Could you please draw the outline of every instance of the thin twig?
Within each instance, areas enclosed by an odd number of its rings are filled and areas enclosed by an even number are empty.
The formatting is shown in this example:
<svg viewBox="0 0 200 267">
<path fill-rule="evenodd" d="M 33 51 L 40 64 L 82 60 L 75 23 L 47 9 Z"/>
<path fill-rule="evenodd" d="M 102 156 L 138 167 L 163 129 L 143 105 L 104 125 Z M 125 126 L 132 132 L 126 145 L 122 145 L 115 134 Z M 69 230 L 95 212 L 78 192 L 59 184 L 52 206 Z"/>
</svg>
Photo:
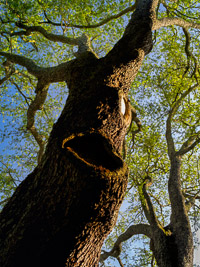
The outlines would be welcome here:
<svg viewBox="0 0 200 267">
<path fill-rule="evenodd" d="M 66 24 L 66 27 L 69 27 L 83 29 L 96 28 L 104 25 L 112 20 L 117 19 L 126 14 L 130 12 L 135 10 L 137 4 L 137 0 L 133 5 L 121 11 L 117 14 L 110 16 L 95 24 L 85 25 L 79 25 L 71 23 Z M 50 24 L 56 26 L 60 26 L 63 24 L 61 23 L 53 22 L 53 21 L 49 19 L 46 12 L 44 10 L 45 18 L 48 20 L 44 21 L 38 23 L 41 24 Z"/>
<path fill-rule="evenodd" d="M 9 175 L 11 179 L 17 188 L 17 185 L 15 181 L 15 179 L 12 175 L 10 171 L 10 170 L 7 165 L 0 160 L 1 164 L 6 167 L 7 171 L 7 172 Z"/>
<path fill-rule="evenodd" d="M 16 82 L 14 82 L 11 78 L 11 82 L 14 86 L 15 84 L 15 86 L 18 91 L 23 97 L 24 98 L 26 103 L 27 103 L 28 107 L 30 105 L 28 101 L 29 100 L 27 99 L 32 100 L 31 98 L 27 97 L 26 96 L 21 90 Z"/>
</svg>

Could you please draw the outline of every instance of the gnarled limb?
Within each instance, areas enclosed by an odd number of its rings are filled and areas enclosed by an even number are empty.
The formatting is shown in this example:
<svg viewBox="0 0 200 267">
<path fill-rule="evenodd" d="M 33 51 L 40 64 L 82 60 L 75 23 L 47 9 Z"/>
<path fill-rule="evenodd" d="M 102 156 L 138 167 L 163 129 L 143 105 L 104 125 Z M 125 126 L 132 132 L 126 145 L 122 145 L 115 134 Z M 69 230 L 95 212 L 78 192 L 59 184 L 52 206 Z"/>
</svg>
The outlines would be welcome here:
<svg viewBox="0 0 200 267">
<path fill-rule="evenodd" d="M 145 235 L 150 238 L 152 237 L 152 234 L 150 225 L 146 224 L 136 224 L 138 225 L 133 225 L 128 228 L 125 232 L 118 237 L 112 249 L 108 252 L 103 252 L 100 257 L 100 262 L 106 261 L 105 260 L 109 257 L 117 257 L 120 255 L 121 249 L 121 244 L 129 239 L 133 236 L 136 235 L 141 234 Z"/>
<path fill-rule="evenodd" d="M 26 67 L 29 73 L 38 78 L 41 76 L 43 69 L 43 68 L 36 65 L 33 60 L 30 59 L 23 56 L 9 53 L 3 52 L 0 51 L 0 56 L 7 58 L 7 60 L 13 63 L 18 64 L 24 67 Z"/>
<path fill-rule="evenodd" d="M 59 42 L 64 43 L 75 46 L 78 46 L 78 54 L 76 52 L 76 56 L 78 55 L 78 56 L 82 53 L 88 51 L 92 51 L 90 52 L 94 53 L 91 47 L 90 41 L 88 36 L 86 34 L 82 34 L 82 36 L 75 38 L 65 37 L 67 36 L 61 35 L 53 34 L 46 31 L 43 27 L 39 26 L 28 26 L 22 23 L 16 23 L 16 25 L 20 28 L 26 29 L 24 30 L 26 31 L 11 32 L 13 33 L 6 32 L 2 32 L 8 34 L 11 36 L 19 36 L 21 37 L 25 35 L 26 36 L 28 36 L 35 32 L 42 34 L 46 39 L 55 42 Z M 22 58 L 19 64 L 21 65 L 22 61 Z M 30 64 L 33 65 L 33 62 Z"/>
<path fill-rule="evenodd" d="M 38 82 L 36 89 L 36 96 L 34 100 L 29 104 L 26 98 L 22 93 L 17 84 L 13 82 L 13 83 L 16 87 L 25 98 L 26 101 L 28 105 L 27 118 L 27 128 L 31 133 L 34 137 L 36 141 L 39 146 L 38 159 L 38 164 L 41 160 L 41 158 L 44 151 L 44 146 L 45 144 L 43 138 L 39 133 L 36 128 L 34 124 L 35 120 L 35 115 L 37 111 L 38 110 L 42 109 L 43 106 L 46 99 L 47 95 L 48 88 L 50 83 L 49 81 L 50 79 L 52 83 L 56 78 L 58 79 L 65 80 L 60 78 L 59 72 L 60 68 L 63 69 L 63 65 L 51 68 L 42 68 L 38 66 L 31 60 L 23 56 L 15 55 L 3 52 L 0 52 L 0 56 L 1 55 L 5 57 L 11 62 L 15 63 L 27 68 L 28 72 L 33 75 L 39 79 Z M 12 73 L 11 71 L 9 76 L 8 74 L 8 78 Z"/>
<path fill-rule="evenodd" d="M 22 31 L 10 33 L 10 36 L 14 36 L 18 35 L 19 36 L 24 36 L 22 35 L 28 36 L 32 34 L 30 33 L 36 32 L 41 34 L 47 39 L 54 42 L 58 42 L 65 43 L 71 45 L 78 45 L 78 38 L 73 38 L 67 37 L 63 35 L 59 35 L 50 33 L 46 31 L 43 27 L 39 26 L 28 26 L 22 23 L 16 23 L 16 27 L 17 26 L 20 28 L 25 29 L 25 31 Z"/>
<path fill-rule="evenodd" d="M 183 26 L 183 31 L 185 35 L 186 40 L 185 47 L 185 51 L 187 58 L 187 66 L 183 76 L 186 74 L 190 67 L 191 63 L 191 58 L 194 62 L 194 69 L 192 75 L 193 76 L 198 80 L 197 78 L 198 64 L 196 57 L 194 56 L 190 49 L 190 43 L 191 39 L 190 34 L 188 30 L 188 28 L 184 27 Z"/>
<path fill-rule="evenodd" d="M 37 110 L 41 110 L 43 106 L 47 96 L 48 90 L 50 83 L 68 81 L 71 79 L 71 69 L 74 63 L 74 60 L 68 62 L 62 63 L 54 67 L 48 67 L 46 68 L 37 66 L 34 61 L 30 59 L 20 55 L 11 54 L 3 52 L 0 52 L 0 55 L 5 57 L 11 62 L 22 66 L 27 68 L 28 72 L 34 76 L 38 79 L 36 90 L 36 96 L 34 100 L 30 104 L 27 113 L 27 129 L 31 132 L 40 148 L 38 154 L 38 163 L 40 163 L 42 155 L 44 151 L 45 143 L 42 136 L 39 133 L 34 124 L 35 122 L 35 115 Z M 90 52 L 90 44 L 87 36 L 84 35 L 78 38 L 78 44 L 79 50 L 78 48 L 77 56 L 83 56 L 81 55 L 88 52 L 91 53 L 93 57 L 97 57 Z"/>
<path fill-rule="evenodd" d="M 42 162 L 41 161 L 42 156 L 44 152 L 45 145 L 45 141 L 43 140 L 43 136 L 40 134 L 39 133 L 34 124 L 35 124 L 35 115 L 37 111 L 42 109 L 46 99 L 49 86 L 49 84 L 42 84 L 39 80 L 37 85 L 36 92 L 36 96 L 35 98 L 30 104 L 27 111 L 27 128 L 31 133 L 34 137 L 36 141 L 39 146 L 38 157 L 38 163 Z"/>
</svg>

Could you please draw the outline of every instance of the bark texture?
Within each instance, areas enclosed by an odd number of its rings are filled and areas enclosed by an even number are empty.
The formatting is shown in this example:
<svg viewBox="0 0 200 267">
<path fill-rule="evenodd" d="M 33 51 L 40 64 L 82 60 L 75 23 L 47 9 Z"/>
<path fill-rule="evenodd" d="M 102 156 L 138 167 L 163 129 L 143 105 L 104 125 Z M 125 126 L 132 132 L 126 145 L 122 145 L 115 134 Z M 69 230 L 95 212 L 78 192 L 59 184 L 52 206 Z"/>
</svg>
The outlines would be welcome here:
<svg viewBox="0 0 200 267">
<path fill-rule="evenodd" d="M 128 175 L 127 167 L 121 157 L 123 141 L 128 127 L 131 121 L 131 108 L 127 97 L 127 93 L 131 83 L 136 75 L 144 57 L 152 48 L 151 30 L 152 22 L 151 1 L 141 1 L 142 5 L 137 8 L 122 38 L 108 55 L 101 59 L 97 59 L 95 55 L 88 51 L 83 53 L 75 60 L 71 61 L 66 77 L 66 81 L 69 89 L 69 96 L 61 116 L 53 127 L 45 153 L 36 169 L 25 179 L 17 189 L 13 196 L 0 215 L 0 266 L 7 267 L 31 267 L 76 266 L 83 267 L 98 266 L 102 243 L 114 225 L 117 218 L 118 211 L 125 193 Z M 121 112 L 122 97 L 125 104 L 125 113 Z M 60 77 L 66 76 L 62 73 L 56 74 Z"/>
<path fill-rule="evenodd" d="M 194 250 L 192 233 L 190 224 L 185 203 L 185 199 L 182 192 L 181 187 L 181 161 L 180 150 L 176 153 L 171 132 L 171 123 L 170 114 L 168 118 L 167 125 L 166 136 L 168 144 L 168 152 L 171 164 L 168 185 L 168 190 L 171 203 L 171 214 L 170 223 L 168 226 L 164 227 L 158 223 L 157 223 L 156 227 L 152 227 L 151 248 L 153 252 L 157 262 L 158 266 L 163 267 L 193 267 L 193 254 Z"/>
</svg>

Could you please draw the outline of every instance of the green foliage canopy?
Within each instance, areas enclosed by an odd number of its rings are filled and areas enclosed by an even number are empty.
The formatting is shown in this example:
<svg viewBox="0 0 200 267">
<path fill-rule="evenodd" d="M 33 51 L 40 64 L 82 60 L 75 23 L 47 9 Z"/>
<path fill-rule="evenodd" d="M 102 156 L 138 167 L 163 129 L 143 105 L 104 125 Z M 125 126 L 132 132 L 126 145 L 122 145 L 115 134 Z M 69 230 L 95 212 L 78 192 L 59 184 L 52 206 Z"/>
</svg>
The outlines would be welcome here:
<svg viewBox="0 0 200 267">
<path fill-rule="evenodd" d="M 142 130 L 135 135 L 136 126 L 133 122 L 126 139 L 127 145 L 127 154 L 126 159 L 130 168 L 130 179 L 125 203 L 113 234 L 107 240 L 106 247 L 111 249 L 116 238 L 132 224 L 146 223 L 146 219 L 142 210 L 140 186 L 145 176 L 150 175 L 153 180 L 153 185 L 148 189 L 158 218 L 165 225 L 169 222 L 170 210 L 170 203 L 167 191 L 167 184 L 170 166 L 166 136 L 166 123 L 171 111 L 171 121 L 174 143 L 177 150 L 181 149 L 184 143 L 199 140 L 200 124 L 199 53 L 200 42 L 199 38 L 200 20 L 198 1 L 189 0 L 166 1 L 162 0 L 158 2 L 157 15 L 160 20 L 167 17 L 179 19 L 179 23 L 169 24 L 167 28 L 155 29 L 154 36 L 155 47 L 147 58 L 131 88 L 130 97 L 131 102 L 137 111 L 137 117 L 141 120 Z M 38 66 L 54 66 L 74 58 L 76 50 L 76 39 L 84 33 L 88 35 L 95 53 L 100 57 L 104 56 L 113 46 L 122 35 L 131 13 L 135 6 L 127 0 L 121 1 L 97 1 L 93 0 L 79 1 L 64 1 L 60 0 L 42 1 L 5 0 L 0 3 L 0 51 L 24 56 L 33 59 Z M 18 184 L 37 164 L 38 145 L 32 135 L 27 129 L 27 110 L 35 97 L 36 79 L 22 66 L 12 64 L 2 56 L 0 63 L 1 91 L 0 95 L 1 109 L 1 124 L 0 137 L 3 149 L 0 158 L 1 171 L 0 176 L 1 204 L 3 205 Z M 197 223 L 199 212 L 200 172 L 199 141 L 184 155 L 182 165 L 182 189 L 188 201 L 195 197 L 196 202 L 189 211 L 190 218 L 193 224 Z M 46 144 L 53 124 L 61 112 L 68 93 L 65 83 L 57 83 L 50 86 L 47 98 L 42 109 L 37 111 L 35 118 L 35 127 Z M 131 240 L 123 244 L 122 260 L 129 266 L 149 266 L 151 259 L 151 255 L 146 245 L 148 240 L 134 235 Z M 133 252 L 132 240 L 139 240 L 140 249 L 135 246 L 135 252 Z M 133 255 L 134 259 L 130 259 L 130 247 Z"/>
</svg>

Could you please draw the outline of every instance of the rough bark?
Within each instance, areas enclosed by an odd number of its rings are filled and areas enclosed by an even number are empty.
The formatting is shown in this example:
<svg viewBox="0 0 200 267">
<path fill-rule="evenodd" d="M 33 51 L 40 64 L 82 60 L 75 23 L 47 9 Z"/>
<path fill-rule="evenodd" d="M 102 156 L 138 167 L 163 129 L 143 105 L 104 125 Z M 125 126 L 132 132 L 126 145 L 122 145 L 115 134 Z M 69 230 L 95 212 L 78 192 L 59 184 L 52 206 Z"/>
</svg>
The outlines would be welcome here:
<svg viewBox="0 0 200 267">
<path fill-rule="evenodd" d="M 157 219 L 152 202 L 147 192 L 147 185 L 150 184 L 149 180 L 145 179 L 145 182 L 142 188 L 143 194 L 143 199 L 141 199 L 142 204 L 145 215 L 148 221 L 151 234 L 150 239 L 150 247 L 156 260 L 157 265 L 160 267 L 193 267 L 193 241 L 191 229 L 186 207 L 185 204 L 185 200 L 181 190 L 180 173 L 181 175 L 181 158 L 176 152 L 172 152 L 174 148 L 172 145 L 169 151 L 171 165 L 168 185 L 169 187 L 169 196 L 170 198 L 172 211 L 171 212 L 170 224 L 164 227 Z M 171 134 L 170 128 L 167 127 L 167 138 L 170 138 Z M 171 145 L 172 143 L 168 141 L 168 145 Z M 170 124 L 168 119 L 167 126 Z"/>
<path fill-rule="evenodd" d="M 173 117 L 180 105 L 185 96 L 187 96 L 198 85 L 194 85 L 188 89 L 181 95 L 180 99 L 175 102 L 174 105 L 170 111 L 167 119 L 166 128 L 166 137 L 168 148 L 168 154 L 170 161 L 170 171 L 168 183 L 168 188 L 169 196 L 171 204 L 171 214 L 170 223 L 167 227 L 162 227 L 162 225 L 156 225 L 159 227 L 152 229 L 151 248 L 153 252 L 157 262 L 158 266 L 167 267 L 193 267 L 193 250 L 194 250 L 192 233 L 190 224 L 187 212 L 187 208 L 185 204 L 185 199 L 182 192 L 181 187 L 181 157 L 190 150 L 191 150 L 196 143 L 199 142 L 199 139 L 195 140 L 196 137 L 191 139 L 191 138 L 184 142 L 179 151 L 176 151 L 172 134 L 172 128 L 171 124 Z"/>
<path fill-rule="evenodd" d="M 118 211 L 126 189 L 128 173 L 127 167 L 121 157 L 122 146 L 126 132 L 131 120 L 131 108 L 127 97 L 127 93 L 131 83 L 137 73 L 145 54 L 151 51 L 152 45 L 151 33 L 152 15 L 151 0 L 142 0 L 132 17 L 123 37 L 105 58 L 97 59 L 93 53 L 89 52 L 82 53 L 77 59 L 70 62 L 70 68 L 67 75 L 58 72 L 58 81 L 61 77 L 65 77 L 69 90 L 69 96 L 62 113 L 51 133 L 45 153 L 36 169 L 22 182 L 0 215 L 0 236 L 1 240 L 0 249 L 0 265 L 4 267 L 63 266 L 77 266 L 81 267 L 97 266 L 103 241 L 114 225 L 117 217 Z M 41 79 L 40 75 L 41 67 L 29 70 Z M 122 97 L 126 105 L 125 115 L 121 111 Z M 17 57 L 18 64 L 26 65 L 22 57 Z M 11 61 L 15 61 L 16 57 L 9 56 Z M 41 77 L 45 82 L 44 71 Z"/>
<path fill-rule="evenodd" d="M 128 174 L 127 166 L 121 158 L 121 154 L 124 137 L 131 120 L 131 109 L 127 96 L 130 85 L 137 73 L 145 55 L 152 49 L 151 30 L 174 24 L 183 27 L 199 28 L 199 24 L 190 23 L 177 18 L 164 18 L 157 20 L 154 13 L 158 0 L 140 0 L 125 31 L 123 36 L 110 52 L 104 58 L 99 59 L 90 51 L 81 48 L 81 38 L 71 39 L 46 32 L 42 27 L 17 25 L 25 30 L 12 35 L 28 35 L 35 30 L 51 41 L 58 41 L 79 46 L 78 58 L 51 68 L 38 67 L 33 61 L 22 56 L 0 52 L 0 55 L 5 57 L 11 62 L 26 67 L 29 73 L 37 78 L 36 99 L 32 102 L 28 111 L 28 128 L 33 130 L 35 113 L 45 100 L 49 83 L 66 80 L 69 90 L 69 96 L 63 111 L 58 121 L 54 126 L 44 155 L 36 169 L 22 182 L 0 215 L 0 266 L 7 267 L 37 267 L 73 266 L 86 267 L 98 265 L 102 243 L 114 225 L 126 189 Z M 176 153 L 171 132 L 171 121 L 174 111 L 178 108 L 179 102 L 172 110 L 167 123 L 166 135 L 171 163 L 171 168 L 169 180 L 169 192 L 172 208 L 171 223 L 165 228 L 158 222 L 145 184 L 143 188 L 145 203 L 144 210 L 149 223 L 141 232 L 151 238 L 151 247 L 158 265 L 162 267 L 193 267 L 193 247 L 192 234 L 180 185 L 181 156 L 199 143 L 199 138 L 186 141 L 180 150 Z M 118 259 L 120 244 L 128 237 L 124 235 L 117 240 L 114 248 L 104 256 L 115 255 Z M 121 112 L 122 97 L 126 107 L 125 113 Z M 135 231 L 129 231 L 125 233 L 132 236 Z M 185 94 L 193 90 L 192 86 Z M 94 27 L 101 26 L 97 23 Z M 131 9 L 135 9 L 135 4 Z"/>
<path fill-rule="evenodd" d="M 180 156 L 171 155 L 170 159 L 171 161 L 171 165 L 169 181 L 168 185 L 172 211 L 171 214 L 170 224 L 162 229 L 156 233 L 152 234 L 151 247 L 157 262 L 158 266 L 167 267 L 193 267 L 193 239 L 192 235 L 191 228 L 185 204 L 185 200 L 181 190 L 180 182 L 181 164 L 181 160 Z"/>
<path fill-rule="evenodd" d="M 127 167 L 123 162 L 120 155 L 123 139 L 131 118 L 128 112 L 130 108 L 127 101 L 127 112 L 124 116 L 120 111 L 120 99 L 122 93 L 114 88 L 106 86 L 104 67 L 101 62 L 90 54 L 76 61 L 73 70 L 71 79 L 68 83 L 70 94 L 61 116 L 52 131 L 47 148 L 40 165 L 26 179 L 19 187 L 10 201 L 1 214 L 1 266 L 21 266 L 65 266 L 92 266 L 97 266 L 100 251 L 103 240 L 115 223 L 118 210 L 123 198 L 127 182 Z M 92 73 L 98 68 L 98 78 Z"/>
<path fill-rule="evenodd" d="M 175 239 L 175 243 L 177 247 L 177 262 L 178 266 L 190 267 L 193 266 L 193 252 L 194 248 L 193 245 L 193 239 L 189 220 L 185 204 L 185 199 L 182 193 L 181 186 L 180 176 L 181 172 L 181 157 L 174 155 L 171 159 L 171 167 L 169 181 L 168 185 L 169 189 L 169 193 L 171 204 L 172 213 L 171 214 L 171 225 L 173 230 L 173 234 Z"/>
<path fill-rule="evenodd" d="M 194 89 L 196 85 L 189 88 L 174 105 L 169 113 L 166 125 L 166 137 L 168 148 L 168 154 L 170 161 L 170 171 L 168 183 L 168 188 L 169 196 L 171 204 L 171 213 L 170 224 L 165 227 L 161 227 L 163 226 L 158 224 L 157 230 L 155 227 L 152 230 L 151 248 L 156 259 L 158 266 L 165 267 L 193 267 L 193 250 L 194 250 L 192 233 L 190 224 L 187 212 L 187 208 L 185 204 L 185 199 L 182 192 L 181 187 L 181 156 L 192 148 L 193 141 L 192 139 L 192 145 L 189 138 L 182 146 L 179 151 L 176 151 L 173 139 L 171 126 L 171 122 L 174 115 L 176 111 L 180 105 L 182 99 L 190 92 Z"/>
</svg>

